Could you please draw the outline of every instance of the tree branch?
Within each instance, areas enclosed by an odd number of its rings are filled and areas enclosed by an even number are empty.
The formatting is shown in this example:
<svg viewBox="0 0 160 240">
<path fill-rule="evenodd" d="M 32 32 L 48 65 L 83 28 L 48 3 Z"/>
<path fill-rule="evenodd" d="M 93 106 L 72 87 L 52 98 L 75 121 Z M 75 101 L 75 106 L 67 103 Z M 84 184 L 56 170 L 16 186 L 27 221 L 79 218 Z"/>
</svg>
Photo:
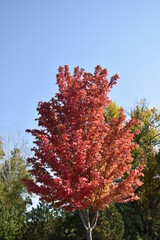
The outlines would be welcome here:
<svg viewBox="0 0 160 240">
<path fill-rule="evenodd" d="M 81 212 L 81 210 L 79 210 L 79 214 L 83 224 L 86 230 L 88 230 L 89 229 L 86 224 L 84 219 L 85 219 Z"/>
<path fill-rule="evenodd" d="M 98 210 L 96 210 L 95 215 L 92 221 L 91 226 L 92 231 L 95 227 L 97 223 L 98 217 Z"/>
</svg>

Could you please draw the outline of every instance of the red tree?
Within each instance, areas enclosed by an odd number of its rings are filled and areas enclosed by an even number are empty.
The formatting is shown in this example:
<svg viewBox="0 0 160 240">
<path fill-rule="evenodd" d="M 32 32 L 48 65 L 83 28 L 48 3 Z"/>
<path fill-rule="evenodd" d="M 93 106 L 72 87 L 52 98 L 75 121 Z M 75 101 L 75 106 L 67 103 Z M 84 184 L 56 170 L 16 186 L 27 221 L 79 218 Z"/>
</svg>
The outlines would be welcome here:
<svg viewBox="0 0 160 240">
<path fill-rule="evenodd" d="M 35 180 L 25 180 L 28 190 L 39 195 L 48 202 L 52 202 L 54 207 L 61 207 L 68 211 L 73 211 L 78 209 L 83 223 L 87 233 L 87 239 L 92 239 L 92 230 L 95 226 L 98 218 L 98 210 L 103 210 L 106 206 L 108 207 L 114 202 L 120 203 L 138 199 L 133 192 L 143 183 L 138 179 L 142 172 L 142 165 L 135 170 L 131 169 L 131 163 L 132 161 L 131 152 L 135 147 L 133 140 L 136 133 L 131 131 L 132 127 L 137 123 L 134 119 L 127 122 L 123 109 L 120 109 L 120 114 L 118 118 L 112 119 L 110 123 L 105 123 L 103 112 L 105 107 L 110 103 L 107 95 L 113 85 L 117 83 L 118 75 L 114 75 L 108 82 L 107 77 L 107 70 L 97 66 L 94 75 L 83 70 L 75 67 L 73 76 L 70 75 L 68 65 L 63 68 L 61 66 L 57 75 L 57 82 L 59 86 L 59 93 L 48 102 L 40 102 L 37 109 L 39 114 L 38 122 L 40 129 L 28 130 L 36 138 L 35 143 L 36 147 L 33 148 L 34 156 L 28 160 L 32 165 L 31 172 Z M 91 222 L 89 219 L 89 210 L 95 211 L 95 215 Z"/>
</svg>

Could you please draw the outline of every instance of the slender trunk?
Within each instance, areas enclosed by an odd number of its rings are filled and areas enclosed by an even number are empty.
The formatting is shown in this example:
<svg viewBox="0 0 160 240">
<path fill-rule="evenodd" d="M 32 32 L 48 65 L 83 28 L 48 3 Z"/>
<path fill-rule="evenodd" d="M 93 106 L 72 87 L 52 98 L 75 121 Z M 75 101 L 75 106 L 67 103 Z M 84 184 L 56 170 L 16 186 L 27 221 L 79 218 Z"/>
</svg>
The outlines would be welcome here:
<svg viewBox="0 0 160 240">
<path fill-rule="evenodd" d="M 91 228 L 87 230 L 86 229 L 87 240 L 92 240 L 92 232 Z"/>
<path fill-rule="evenodd" d="M 95 216 L 93 218 L 91 224 L 90 222 L 89 213 L 89 209 L 88 209 L 81 211 L 80 209 L 79 211 L 80 217 L 84 226 L 86 230 L 87 240 L 92 240 L 92 231 L 95 227 L 98 219 L 98 211 L 95 212 Z"/>
</svg>

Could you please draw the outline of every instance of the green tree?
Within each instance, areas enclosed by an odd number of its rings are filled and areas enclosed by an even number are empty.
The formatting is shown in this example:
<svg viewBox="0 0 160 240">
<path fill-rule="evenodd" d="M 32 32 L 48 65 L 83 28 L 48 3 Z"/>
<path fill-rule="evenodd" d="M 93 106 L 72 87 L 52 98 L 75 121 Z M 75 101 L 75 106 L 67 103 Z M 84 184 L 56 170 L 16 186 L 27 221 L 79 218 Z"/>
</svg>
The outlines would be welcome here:
<svg viewBox="0 0 160 240">
<path fill-rule="evenodd" d="M 160 197 L 160 178 L 159 180 L 160 172 L 159 148 L 160 138 L 160 114 L 156 108 L 149 108 L 147 103 L 145 99 L 143 99 L 139 102 L 138 102 L 134 109 L 131 110 L 130 114 L 131 118 L 135 118 L 140 120 L 140 124 L 136 126 L 136 129 L 139 130 L 139 134 L 135 136 L 134 142 L 138 144 L 138 147 L 133 152 L 134 162 L 133 160 L 134 169 L 140 162 L 145 163 L 145 167 L 143 171 L 144 175 L 141 180 L 145 183 L 137 191 L 138 196 L 141 197 L 139 201 L 133 203 L 129 203 L 119 206 L 121 210 L 125 224 L 125 239 L 138 239 L 142 236 L 142 239 L 158 239 L 158 233 L 160 226 L 155 213 L 157 213 L 160 215 L 159 209 Z"/>
<path fill-rule="evenodd" d="M 0 240 L 21 240 L 22 238 L 22 236 L 25 230 L 24 225 L 25 218 L 25 214 L 23 213 L 20 214 L 19 210 L 15 207 L 13 206 L 9 206 L 1 203 L 0 201 Z"/>
<path fill-rule="evenodd" d="M 64 240 L 68 239 L 69 240 L 85 240 L 86 238 L 86 234 L 81 221 L 79 217 L 79 215 L 78 211 L 73 212 L 71 213 L 67 213 L 63 211 L 55 220 L 55 230 L 53 238 L 55 240 L 60 240 L 58 239 Z"/>
<path fill-rule="evenodd" d="M 3 159 L 4 155 L 4 152 L 2 146 L 3 145 L 1 139 L 0 140 L 0 159 Z"/>
<path fill-rule="evenodd" d="M 138 204 L 139 208 L 139 212 L 141 213 L 143 220 L 143 233 L 145 238 L 146 236 L 146 239 L 159 239 L 158 237 L 158 233 L 160 230 L 160 223 L 157 218 L 156 216 L 159 215 L 160 217 L 160 207 L 159 209 L 160 201 L 160 157 L 158 153 L 150 152 L 150 154 L 147 154 L 147 160 L 146 167 L 144 170 L 144 179 L 143 177 L 144 184 L 142 188 L 138 190 L 138 194 L 140 198 L 140 200 Z"/>
<path fill-rule="evenodd" d="M 130 117 L 136 119 L 140 120 L 140 124 L 135 126 L 134 129 L 135 131 L 135 128 L 140 131 L 138 135 L 135 136 L 134 141 L 134 142 L 138 144 L 138 148 L 133 152 L 134 160 L 134 164 L 138 164 L 137 165 L 141 162 L 145 162 L 147 165 L 148 161 L 147 159 L 150 155 L 152 151 L 154 154 L 159 147 L 160 141 L 160 114 L 156 108 L 155 107 L 151 108 L 149 108 L 147 103 L 145 99 L 141 99 L 137 104 L 134 109 L 132 109 L 130 113 Z"/>
<path fill-rule="evenodd" d="M 104 114 L 105 122 L 108 123 L 110 122 L 112 118 L 117 118 L 119 117 L 120 109 L 116 104 L 115 102 L 111 101 L 110 100 L 110 104 L 104 109 Z"/>
<path fill-rule="evenodd" d="M 153 217 L 152 229 L 154 234 L 154 238 L 158 240 L 160 240 L 160 202 L 154 212 Z"/>
<path fill-rule="evenodd" d="M 24 224 L 26 219 L 25 212 L 26 214 L 27 204 L 30 203 L 30 198 L 24 185 L 22 181 L 23 177 L 29 177 L 27 167 L 24 160 L 21 155 L 21 151 L 19 149 L 15 148 L 11 151 L 10 155 L 5 155 L 1 146 L 1 152 L 2 152 L 1 156 L 0 169 L 0 240 L 17 240 L 22 239 L 22 235 L 24 234 L 25 228 Z"/>
<path fill-rule="evenodd" d="M 26 232 L 23 237 L 24 240 L 30 240 L 28 239 L 37 240 L 45 240 L 54 239 L 55 231 L 55 225 L 57 213 L 53 210 L 52 206 L 43 201 L 41 202 L 40 202 L 36 208 L 32 208 L 32 210 L 27 213 L 26 230 L 27 228 Z M 57 233 L 60 234 L 60 232 Z"/>
<path fill-rule="evenodd" d="M 139 237 L 142 235 L 143 231 L 143 225 L 142 216 L 140 215 L 137 203 L 131 202 L 130 203 L 122 204 L 117 205 L 118 210 L 121 214 L 123 217 L 123 222 L 125 227 L 124 230 L 124 240 L 138 240 L 142 239 Z"/>
<path fill-rule="evenodd" d="M 22 181 L 23 178 L 27 178 L 29 176 L 27 168 L 24 161 L 21 156 L 20 150 L 16 148 L 11 152 L 11 155 L 9 159 L 5 159 L 1 162 L 0 167 L 0 198 L 2 202 L 6 205 L 13 206 L 26 209 L 26 205 L 29 199 L 27 196 L 27 190 Z"/>
<path fill-rule="evenodd" d="M 124 225 L 123 221 L 122 216 L 119 212 L 115 205 L 113 205 L 109 208 L 106 208 L 105 211 L 100 214 L 99 220 L 96 228 L 95 229 L 95 234 L 96 240 L 119 240 L 123 239 L 124 231 Z"/>
</svg>

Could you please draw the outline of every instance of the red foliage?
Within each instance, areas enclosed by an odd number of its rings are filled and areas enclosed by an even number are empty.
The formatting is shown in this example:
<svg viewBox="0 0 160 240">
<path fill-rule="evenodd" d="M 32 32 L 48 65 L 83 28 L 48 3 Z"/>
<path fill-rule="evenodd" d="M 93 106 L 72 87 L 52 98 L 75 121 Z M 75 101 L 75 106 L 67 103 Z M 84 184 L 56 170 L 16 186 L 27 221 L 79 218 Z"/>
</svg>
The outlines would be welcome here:
<svg viewBox="0 0 160 240">
<path fill-rule="evenodd" d="M 52 202 L 55 207 L 60 206 L 66 210 L 85 209 L 91 206 L 94 210 L 103 209 L 114 202 L 124 202 L 138 199 L 133 192 L 143 183 L 138 179 L 142 172 L 142 165 L 135 170 L 131 170 L 131 163 L 133 160 L 131 156 L 131 150 L 135 147 L 133 140 L 135 133 L 131 132 L 132 127 L 137 123 L 134 119 L 127 122 L 123 109 L 121 109 L 119 118 L 112 119 L 109 124 L 105 123 L 103 114 L 104 108 L 108 105 L 109 100 L 107 95 L 113 85 L 117 83 L 118 75 L 113 76 L 109 82 L 107 79 L 107 70 L 97 66 L 94 75 L 83 70 L 75 67 L 73 76 L 70 75 L 68 65 L 63 68 L 61 66 L 57 75 L 57 82 L 59 86 L 59 93 L 48 102 L 40 102 L 37 109 L 39 114 L 38 122 L 41 129 L 29 130 L 35 138 L 34 156 L 28 160 L 32 165 L 32 173 L 35 180 L 25 180 L 25 183 L 30 191 L 40 195 L 42 199 Z"/>
</svg>

